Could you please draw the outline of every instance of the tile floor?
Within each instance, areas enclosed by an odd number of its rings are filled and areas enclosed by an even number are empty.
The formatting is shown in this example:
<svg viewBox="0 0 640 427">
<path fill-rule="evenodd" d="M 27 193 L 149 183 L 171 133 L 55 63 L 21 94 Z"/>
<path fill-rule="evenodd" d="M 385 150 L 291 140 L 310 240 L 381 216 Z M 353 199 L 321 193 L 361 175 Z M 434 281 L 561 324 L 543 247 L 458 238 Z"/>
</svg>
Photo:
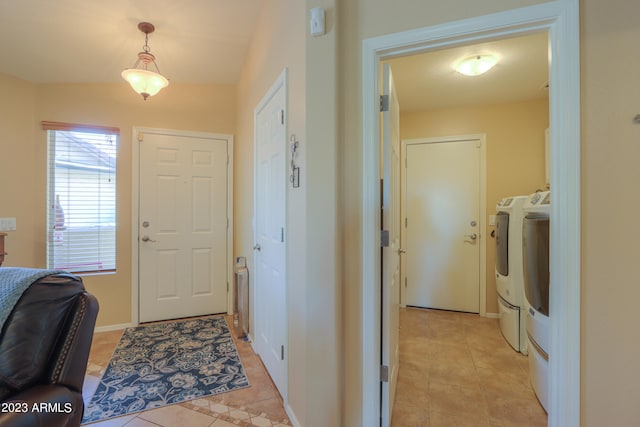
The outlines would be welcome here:
<svg viewBox="0 0 640 427">
<path fill-rule="evenodd" d="M 251 386 L 243 389 L 147 411 L 86 425 L 92 427 L 219 427 L 290 427 L 291 424 L 283 408 L 282 400 L 261 362 L 249 343 L 236 339 L 236 344 Z M 94 334 L 84 387 L 85 403 L 90 398 L 98 383 L 122 334 L 121 330 Z M 231 321 L 227 318 L 230 325 Z"/>
<path fill-rule="evenodd" d="M 433 310 L 407 308 L 401 310 L 400 333 L 400 370 L 392 423 L 392 427 L 507 427 L 512 426 L 543 427 L 547 425 L 547 417 L 534 395 L 529 382 L 527 358 L 511 349 L 501 336 L 496 319 L 483 318 L 476 315 Z M 281 398 L 259 359 L 248 343 L 236 340 L 237 347 L 251 384 L 248 388 L 92 424 L 91 427 L 200 427 L 285 427 L 291 425 L 284 410 Z M 95 333 L 88 365 L 85 392 L 90 395 L 97 385 L 120 338 L 122 331 Z"/>
<path fill-rule="evenodd" d="M 537 400 L 528 380 L 528 362 L 526 357 L 512 350 L 500 333 L 497 319 L 484 318 L 477 315 L 444 311 L 407 308 L 400 311 L 400 364 L 398 385 L 391 427 L 460 427 L 464 426 L 483 427 L 505 427 L 512 426 L 543 427 L 547 425 L 546 414 Z"/>
</svg>

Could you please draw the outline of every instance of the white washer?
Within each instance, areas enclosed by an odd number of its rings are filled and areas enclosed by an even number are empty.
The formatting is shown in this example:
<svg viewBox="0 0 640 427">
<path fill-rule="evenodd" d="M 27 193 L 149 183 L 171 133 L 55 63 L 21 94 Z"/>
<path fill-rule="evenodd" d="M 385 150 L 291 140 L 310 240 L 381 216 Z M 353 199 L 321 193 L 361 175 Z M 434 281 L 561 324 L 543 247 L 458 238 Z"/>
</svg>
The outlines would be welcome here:
<svg viewBox="0 0 640 427">
<path fill-rule="evenodd" d="M 524 281 L 522 263 L 522 232 L 523 206 L 528 196 L 515 196 L 502 199 L 496 207 L 496 259 L 495 268 L 498 305 L 499 309 L 499 324 L 502 333 L 506 341 L 517 351 L 527 355 L 527 343 L 525 322 L 526 314 L 524 303 Z"/>
<path fill-rule="evenodd" d="M 524 215 L 522 236 L 523 240 L 523 265 L 526 315 L 526 326 L 529 349 L 529 361 L 530 379 L 535 392 L 546 412 L 548 400 L 549 321 L 549 219 L 551 204 L 549 191 L 531 194 L 523 207 Z"/>
</svg>

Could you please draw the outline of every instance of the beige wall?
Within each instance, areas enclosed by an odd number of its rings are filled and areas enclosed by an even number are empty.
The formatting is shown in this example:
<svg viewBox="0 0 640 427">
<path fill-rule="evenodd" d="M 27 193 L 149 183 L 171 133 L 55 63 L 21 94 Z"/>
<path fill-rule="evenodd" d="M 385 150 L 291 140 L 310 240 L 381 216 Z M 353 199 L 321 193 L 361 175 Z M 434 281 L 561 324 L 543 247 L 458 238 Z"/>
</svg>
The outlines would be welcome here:
<svg viewBox="0 0 640 427">
<path fill-rule="evenodd" d="M 257 106 L 281 74 L 286 68 L 288 77 L 288 135 L 295 134 L 300 143 L 296 162 L 300 169 L 300 187 L 295 189 L 287 182 L 287 217 L 285 226 L 287 239 L 287 274 L 288 340 L 285 344 L 289 363 L 288 389 L 289 388 L 288 404 L 291 415 L 305 425 L 306 409 L 305 386 L 307 378 L 306 347 L 307 334 L 305 317 L 306 273 L 306 206 L 307 184 L 305 125 L 305 3 L 295 0 L 272 0 L 265 3 L 250 46 L 237 91 L 237 136 L 235 142 L 235 224 L 234 243 L 236 256 L 246 256 L 251 270 L 256 271 L 253 267 L 254 151 L 254 113 Z M 251 304 L 261 302 L 252 300 Z"/>
<path fill-rule="evenodd" d="M 340 250 L 343 236 L 340 232 L 340 220 L 338 208 L 340 190 L 343 182 L 339 172 L 338 121 L 338 64 L 337 49 L 339 37 L 339 30 L 336 25 L 342 18 L 336 12 L 337 0 L 306 0 L 307 8 L 320 7 L 326 9 L 326 34 L 317 38 L 307 35 L 306 52 L 306 95 L 307 191 L 306 296 L 305 313 L 307 340 L 306 352 L 307 374 L 305 397 L 308 407 L 303 425 L 310 427 L 341 425 L 342 388 L 345 382 L 342 374 L 344 355 L 342 340 L 344 330 L 342 296 L 340 285 L 342 256 Z"/>
<path fill-rule="evenodd" d="M 44 185 L 41 190 L 33 176 L 39 175 L 35 161 L 38 145 L 34 138 L 35 132 L 34 123 L 36 112 L 36 87 L 30 83 L 0 74 L 0 127 L 3 136 L 0 140 L 0 217 L 15 217 L 17 221 L 17 229 L 8 233 L 5 242 L 7 255 L 2 266 L 14 266 L 39 267 L 44 260 L 44 255 L 40 253 L 45 241 L 44 221 L 46 200 L 38 198 L 44 192 Z M 39 229 L 34 224 L 43 223 Z M 44 161 L 40 166 L 45 167 Z"/>
<path fill-rule="evenodd" d="M 495 240 L 489 237 L 489 233 L 495 228 L 488 225 L 489 215 L 495 215 L 495 206 L 503 196 L 527 195 L 543 188 L 545 184 L 545 130 L 548 126 L 549 120 L 547 99 L 509 104 L 491 105 L 469 108 L 450 109 L 421 112 L 402 113 L 400 120 L 401 140 L 409 139 L 479 134 L 486 134 L 486 175 L 487 236 L 484 241 L 486 248 L 486 289 L 487 313 L 498 314 L 494 266 L 495 260 Z"/>
<path fill-rule="evenodd" d="M 640 275 L 638 268 L 640 257 L 638 215 L 640 211 L 640 166 L 640 124 L 632 124 L 633 117 L 640 112 L 640 26 L 637 19 L 640 15 L 640 2 L 623 0 L 607 1 L 585 0 L 581 2 L 582 26 L 582 196 L 582 332 L 581 365 L 583 426 L 623 426 L 640 425 L 640 406 L 638 402 L 638 380 L 640 376 L 640 343 L 638 331 L 638 303 L 640 299 Z"/>
<path fill-rule="evenodd" d="M 50 84 L 34 85 L 0 75 L 3 95 L 0 99 L 0 110 L 5 111 L 0 119 L 3 132 L 8 129 L 12 138 L 0 138 L 0 180 L 17 184 L 0 186 L 0 216 L 17 217 L 17 231 L 10 234 L 7 241 L 9 255 L 5 265 L 40 267 L 46 267 L 46 137 L 40 126 L 41 120 L 91 124 L 120 127 L 118 154 L 117 191 L 118 226 L 117 233 L 117 273 L 83 277 L 87 288 L 98 297 L 101 306 L 97 326 L 127 324 L 131 322 L 131 226 L 132 222 L 131 141 L 133 126 L 139 126 L 231 134 L 235 133 L 235 85 L 186 85 L 174 84 L 156 96 L 144 101 L 126 83 L 108 84 Z"/>
</svg>

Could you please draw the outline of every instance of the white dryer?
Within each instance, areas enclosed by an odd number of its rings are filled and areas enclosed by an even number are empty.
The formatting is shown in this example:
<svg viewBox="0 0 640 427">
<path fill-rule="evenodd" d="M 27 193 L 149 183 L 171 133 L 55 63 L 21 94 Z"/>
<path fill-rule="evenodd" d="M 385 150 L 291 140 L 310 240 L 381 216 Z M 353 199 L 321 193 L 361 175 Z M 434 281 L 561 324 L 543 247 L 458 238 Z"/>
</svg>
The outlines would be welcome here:
<svg viewBox="0 0 640 427">
<path fill-rule="evenodd" d="M 496 258 L 495 267 L 497 294 L 499 313 L 499 323 L 502 334 L 513 349 L 527 355 L 527 345 L 525 321 L 526 315 L 524 303 L 524 280 L 522 264 L 522 234 L 523 206 L 528 196 L 515 196 L 502 199 L 496 207 L 496 231 L 495 235 L 496 247 Z"/>
<path fill-rule="evenodd" d="M 551 206 L 550 191 L 535 193 L 529 196 L 524 206 L 523 232 L 523 265 L 525 296 L 525 305 L 527 313 L 526 326 L 529 349 L 529 363 L 530 379 L 535 392 L 542 406 L 547 410 L 548 398 L 548 380 L 549 336 L 550 332 L 549 321 L 549 240 L 550 210 Z"/>
</svg>

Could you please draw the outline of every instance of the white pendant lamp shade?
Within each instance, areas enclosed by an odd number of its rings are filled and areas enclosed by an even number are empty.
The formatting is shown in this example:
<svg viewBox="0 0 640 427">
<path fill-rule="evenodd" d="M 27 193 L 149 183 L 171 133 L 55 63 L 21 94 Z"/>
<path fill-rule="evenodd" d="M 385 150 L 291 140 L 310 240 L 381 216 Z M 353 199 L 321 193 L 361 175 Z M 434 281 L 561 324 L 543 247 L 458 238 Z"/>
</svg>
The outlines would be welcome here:
<svg viewBox="0 0 640 427">
<path fill-rule="evenodd" d="M 155 62 L 155 56 L 151 54 L 148 45 L 148 34 L 154 31 L 154 27 L 151 23 L 142 22 L 138 24 L 138 28 L 145 33 L 145 44 L 143 47 L 143 52 L 138 52 L 138 59 L 132 68 L 124 70 L 121 75 L 131 86 L 136 92 L 143 96 L 145 101 L 149 96 L 154 96 L 162 89 L 169 85 L 169 80 L 160 74 L 157 64 Z M 147 69 L 151 63 L 154 66 L 157 72 Z"/>
<path fill-rule="evenodd" d="M 149 70 L 132 68 L 124 70 L 121 75 L 131 86 L 136 92 L 142 95 L 145 100 L 150 96 L 154 96 L 162 89 L 169 85 L 169 81 L 162 75 Z"/>
<path fill-rule="evenodd" d="M 458 62 L 455 67 L 456 71 L 467 76 L 475 76 L 483 74 L 491 69 L 498 62 L 498 58 L 493 55 L 474 55 Z"/>
</svg>

